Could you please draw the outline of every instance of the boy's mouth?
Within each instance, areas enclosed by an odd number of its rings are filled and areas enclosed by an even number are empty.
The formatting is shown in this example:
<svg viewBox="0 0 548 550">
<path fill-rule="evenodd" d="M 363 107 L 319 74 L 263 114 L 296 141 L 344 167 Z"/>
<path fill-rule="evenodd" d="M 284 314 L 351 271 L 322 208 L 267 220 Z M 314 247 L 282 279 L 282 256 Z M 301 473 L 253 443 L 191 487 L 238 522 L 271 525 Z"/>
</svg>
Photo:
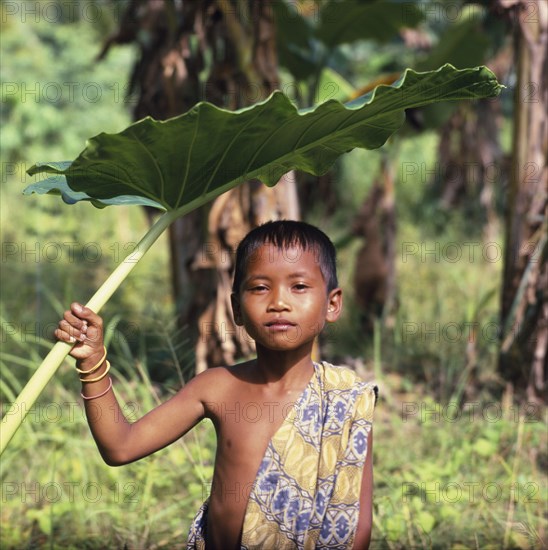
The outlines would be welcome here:
<svg viewBox="0 0 548 550">
<path fill-rule="evenodd" d="M 268 328 L 281 330 L 283 329 L 287 329 L 296 326 L 296 323 L 293 322 L 286 319 L 280 318 L 276 319 L 266 322 L 265 325 Z"/>
</svg>

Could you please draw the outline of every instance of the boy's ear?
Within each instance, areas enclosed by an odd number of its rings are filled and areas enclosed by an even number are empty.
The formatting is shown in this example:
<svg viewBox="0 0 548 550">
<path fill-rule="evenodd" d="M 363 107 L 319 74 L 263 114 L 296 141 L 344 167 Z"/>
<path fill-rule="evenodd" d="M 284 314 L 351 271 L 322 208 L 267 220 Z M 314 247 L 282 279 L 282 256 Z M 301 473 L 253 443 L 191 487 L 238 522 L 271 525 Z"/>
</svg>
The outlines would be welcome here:
<svg viewBox="0 0 548 550">
<path fill-rule="evenodd" d="M 236 325 L 241 326 L 243 326 L 243 323 L 241 315 L 241 310 L 240 306 L 239 297 L 234 293 L 232 293 L 230 297 L 232 307 L 233 315 Z"/>
<path fill-rule="evenodd" d="M 329 292 L 328 299 L 328 303 L 326 319 L 328 322 L 332 322 L 336 321 L 339 317 L 342 311 L 342 306 L 343 302 L 342 295 L 342 289 L 336 288 Z"/>
</svg>

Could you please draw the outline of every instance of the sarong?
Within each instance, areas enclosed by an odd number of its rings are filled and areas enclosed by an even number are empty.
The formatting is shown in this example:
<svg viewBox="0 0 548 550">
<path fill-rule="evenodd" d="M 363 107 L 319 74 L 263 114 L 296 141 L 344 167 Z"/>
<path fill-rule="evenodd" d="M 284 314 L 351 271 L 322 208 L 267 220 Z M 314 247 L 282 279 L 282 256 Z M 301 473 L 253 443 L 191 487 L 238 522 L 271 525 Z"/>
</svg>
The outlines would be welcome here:
<svg viewBox="0 0 548 550">
<path fill-rule="evenodd" d="M 323 362 L 314 364 L 315 371 L 309 383 L 268 445 L 249 496 L 244 519 L 241 544 L 241 550 L 269 549 L 284 550 L 294 549 L 305 550 L 326 548 L 344 550 L 352 547 L 359 516 L 359 502 L 363 469 L 368 447 L 368 438 L 372 423 L 378 388 L 374 384 L 362 382 L 350 368 L 334 366 Z M 203 539 L 207 516 L 207 500 L 199 510 L 189 531 L 188 548 L 204 548 Z"/>
</svg>

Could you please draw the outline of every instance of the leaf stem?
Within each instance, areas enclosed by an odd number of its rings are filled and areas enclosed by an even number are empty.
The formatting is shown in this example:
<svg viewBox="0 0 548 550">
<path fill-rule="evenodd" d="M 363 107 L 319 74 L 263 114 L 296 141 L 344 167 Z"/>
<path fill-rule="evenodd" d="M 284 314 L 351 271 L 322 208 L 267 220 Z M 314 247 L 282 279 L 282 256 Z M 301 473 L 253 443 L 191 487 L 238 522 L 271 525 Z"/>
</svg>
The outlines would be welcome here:
<svg viewBox="0 0 548 550">
<path fill-rule="evenodd" d="M 60 366 L 73 346 L 63 342 L 57 342 L 53 347 L 1 420 L 2 428 L 0 435 L 0 456 L 22 423 L 25 417 L 43 390 Z M 163 214 L 144 236 L 138 244 L 136 250 L 129 254 L 117 267 L 87 303 L 86 306 L 97 312 L 102 308 L 136 265 L 168 226 L 179 216 L 184 213 L 180 210 L 170 211 Z"/>
</svg>

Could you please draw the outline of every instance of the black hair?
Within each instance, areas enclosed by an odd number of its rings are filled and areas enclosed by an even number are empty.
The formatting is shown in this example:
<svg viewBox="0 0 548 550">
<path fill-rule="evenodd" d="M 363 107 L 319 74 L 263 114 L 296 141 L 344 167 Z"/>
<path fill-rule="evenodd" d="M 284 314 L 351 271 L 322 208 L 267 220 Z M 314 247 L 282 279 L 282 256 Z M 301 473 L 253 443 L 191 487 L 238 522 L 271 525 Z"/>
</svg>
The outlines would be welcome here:
<svg viewBox="0 0 548 550">
<path fill-rule="evenodd" d="M 329 237 L 318 228 L 305 222 L 289 220 L 280 220 L 267 222 L 251 230 L 239 244 L 236 253 L 233 286 L 233 292 L 237 294 L 243 281 L 248 262 L 252 254 L 260 247 L 265 244 L 272 244 L 281 251 L 295 245 L 303 250 L 311 250 L 317 252 L 321 271 L 329 292 L 338 286 L 336 267 L 336 250 Z"/>
</svg>

